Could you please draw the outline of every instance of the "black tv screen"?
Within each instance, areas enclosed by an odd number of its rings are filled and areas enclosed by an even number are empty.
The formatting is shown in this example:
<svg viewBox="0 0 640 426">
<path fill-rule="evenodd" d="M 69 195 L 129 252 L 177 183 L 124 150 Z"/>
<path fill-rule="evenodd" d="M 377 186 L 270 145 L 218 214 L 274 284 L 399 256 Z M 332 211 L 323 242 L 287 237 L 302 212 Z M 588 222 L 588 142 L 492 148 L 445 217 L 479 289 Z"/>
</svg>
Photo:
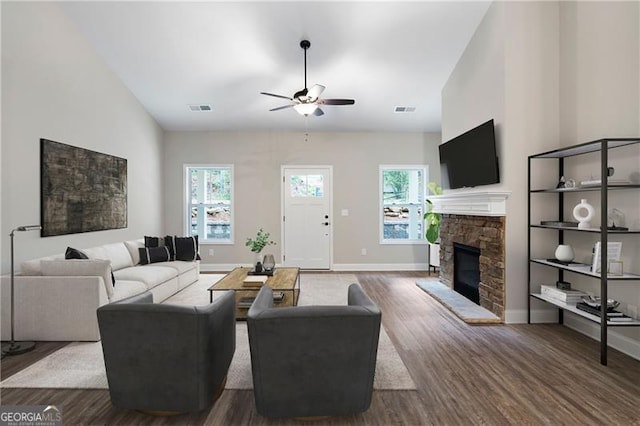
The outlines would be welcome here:
<svg viewBox="0 0 640 426">
<path fill-rule="evenodd" d="M 441 174 L 441 187 L 448 189 L 471 187 L 499 183 L 498 159 L 496 149 L 494 127 L 494 123 L 492 119 L 440 145 L 439 150 Z"/>
</svg>

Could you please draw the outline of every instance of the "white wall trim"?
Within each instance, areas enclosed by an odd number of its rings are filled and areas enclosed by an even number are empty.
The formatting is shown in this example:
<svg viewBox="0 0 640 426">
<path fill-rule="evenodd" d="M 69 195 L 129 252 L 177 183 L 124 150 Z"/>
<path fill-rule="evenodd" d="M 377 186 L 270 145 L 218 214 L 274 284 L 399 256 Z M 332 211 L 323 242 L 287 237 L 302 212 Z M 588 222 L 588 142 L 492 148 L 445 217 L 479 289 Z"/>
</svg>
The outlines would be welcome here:
<svg viewBox="0 0 640 426">
<path fill-rule="evenodd" d="M 438 213 L 483 216 L 506 216 L 506 200 L 512 192 L 509 191 L 476 192 L 466 191 L 454 192 L 441 195 L 431 195 L 426 198 L 433 203 L 433 211 Z"/>
<path fill-rule="evenodd" d="M 608 346 L 628 355 L 633 358 L 640 360 L 640 341 L 628 337 L 609 328 L 608 331 L 608 339 L 607 337 Z M 564 315 L 564 324 L 568 327 L 597 341 L 600 342 L 600 328 L 599 324 L 577 318 L 571 315 Z"/>
<path fill-rule="evenodd" d="M 236 268 L 241 267 L 252 268 L 254 264 L 236 264 L 238 263 L 230 264 L 213 264 L 209 263 L 205 264 L 201 263 L 200 266 L 200 272 L 229 272 Z"/>
<path fill-rule="evenodd" d="M 339 272 L 344 271 L 422 271 L 427 272 L 428 268 L 428 263 L 408 263 L 404 264 L 333 264 L 333 271 Z"/>
<path fill-rule="evenodd" d="M 406 264 L 334 264 L 331 271 L 338 272 L 369 271 L 422 271 L 427 272 L 428 268 L 428 263 L 408 263 Z M 208 263 L 206 264 L 200 263 L 200 270 L 204 272 L 228 272 L 238 267 L 252 268 L 253 264 L 214 264 Z M 276 268 L 282 266 L 276 264 Z"/>
</svg>

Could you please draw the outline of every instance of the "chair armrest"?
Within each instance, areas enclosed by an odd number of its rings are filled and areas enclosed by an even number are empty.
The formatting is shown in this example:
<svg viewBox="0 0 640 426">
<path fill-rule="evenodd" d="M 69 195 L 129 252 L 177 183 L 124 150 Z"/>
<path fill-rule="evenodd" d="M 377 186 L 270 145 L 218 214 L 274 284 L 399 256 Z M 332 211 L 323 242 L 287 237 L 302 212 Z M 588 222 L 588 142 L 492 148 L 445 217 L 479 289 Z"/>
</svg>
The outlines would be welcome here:
<svg viewBox="0 0 640 426">
<path fill-rule="evenodd" d="M 349 286 L 348 291 L 348 306 L 360 306 L 367 309 L 371 312 L 376 314 L 380 314 L 380 310 L 376 303 L 372 301 L 368 295 L 364 292 L 360 284 L 354 283 Z"/>
<path fill-rule="evenodd" d="M 248 312 L 248 318 L 254 318 L 258 316 L 264 311 L 269 309 L 273 307 L 273 292 L 270 287 L 265 285 L 260 290 Z"/>
<path fill-rule="evenodd" d="M 230 290 L 223 293 L 221 297 L 217 297 L 210 305 L 194 307 L 200 316 L 199 327 L 199 345 L 205 351 L 200 359 L 201 364 L 199 368 L 201 374 L 213 379 L 203 382 L 202 386 L 209 386 L 222 383 L 227 373 L 235 352 L 236 342 L 235 295 L 234 291 Z M 209 389 L 211 393 L 216 389 Z"/>
<path fill-rule="evenodd" d="M 153 304 L 153 295 L 150 291 L 146 291 L 146 292 L 133 296 L 114 302 L 112 304 L 127 304 L 131 303 L 148 304 Z"/>
</svg>

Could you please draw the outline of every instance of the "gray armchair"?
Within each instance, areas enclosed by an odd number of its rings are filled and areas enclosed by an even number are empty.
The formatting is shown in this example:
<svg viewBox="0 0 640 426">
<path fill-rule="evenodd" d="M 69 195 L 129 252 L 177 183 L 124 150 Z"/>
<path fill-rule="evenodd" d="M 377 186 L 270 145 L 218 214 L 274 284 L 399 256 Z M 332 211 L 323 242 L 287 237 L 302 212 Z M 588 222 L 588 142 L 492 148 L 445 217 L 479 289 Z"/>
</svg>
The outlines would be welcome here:
<svg viewBox="0 0 640 426">
<path fill-rule="evenodd" d="M 165 414 L 198 411 L 210 406 L 223 390 L 228 369 L 235 351 L 236 340 L 235 331 L 234 294 L 231 290 L 208 306 L 183 306 L 163 304 L 153 304 L 152 294 L 148 292 L 125 300 L 100 307 L 97 313 L 111 401 L 114 406 L 148 412 L 152 414 Z"/>
<path fill-rule="evenodd" d="M 333 416 L 364 412 L 370 407 L 376 363 L 381 316 L 379 308 L 363 291 L 359 284 L 351 284 L 348 289 L 348 306 L 309 306 L 273 308 L 272 291 L 267 285 L 261 289 L 249 311 L 247 320 L 251 357 L 255 402 L 258 413 L 267 417 L 302 417 Z"/>
</svg>

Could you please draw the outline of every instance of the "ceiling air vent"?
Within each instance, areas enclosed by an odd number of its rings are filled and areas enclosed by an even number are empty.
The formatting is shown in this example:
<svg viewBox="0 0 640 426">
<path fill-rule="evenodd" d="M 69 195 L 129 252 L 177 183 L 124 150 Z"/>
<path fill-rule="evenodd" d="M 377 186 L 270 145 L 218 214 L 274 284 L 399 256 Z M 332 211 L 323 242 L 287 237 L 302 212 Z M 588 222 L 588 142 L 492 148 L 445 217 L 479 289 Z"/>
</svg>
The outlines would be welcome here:
<svg viewBox="0 0 640 426">
<path fill-rule="evenodd" d="M 205 104 L 192 104 L 188 105 L 190 110 L 193 111 L 212 111 L 212 109 L 211 105 Z"/>
<path fill-rule="evenodd" d="M 411 106 L 396 106 L 394 110 L 395 113 L 411 113 L 415 112 L 416 108 L 417 107 Z"/>
</svg>

